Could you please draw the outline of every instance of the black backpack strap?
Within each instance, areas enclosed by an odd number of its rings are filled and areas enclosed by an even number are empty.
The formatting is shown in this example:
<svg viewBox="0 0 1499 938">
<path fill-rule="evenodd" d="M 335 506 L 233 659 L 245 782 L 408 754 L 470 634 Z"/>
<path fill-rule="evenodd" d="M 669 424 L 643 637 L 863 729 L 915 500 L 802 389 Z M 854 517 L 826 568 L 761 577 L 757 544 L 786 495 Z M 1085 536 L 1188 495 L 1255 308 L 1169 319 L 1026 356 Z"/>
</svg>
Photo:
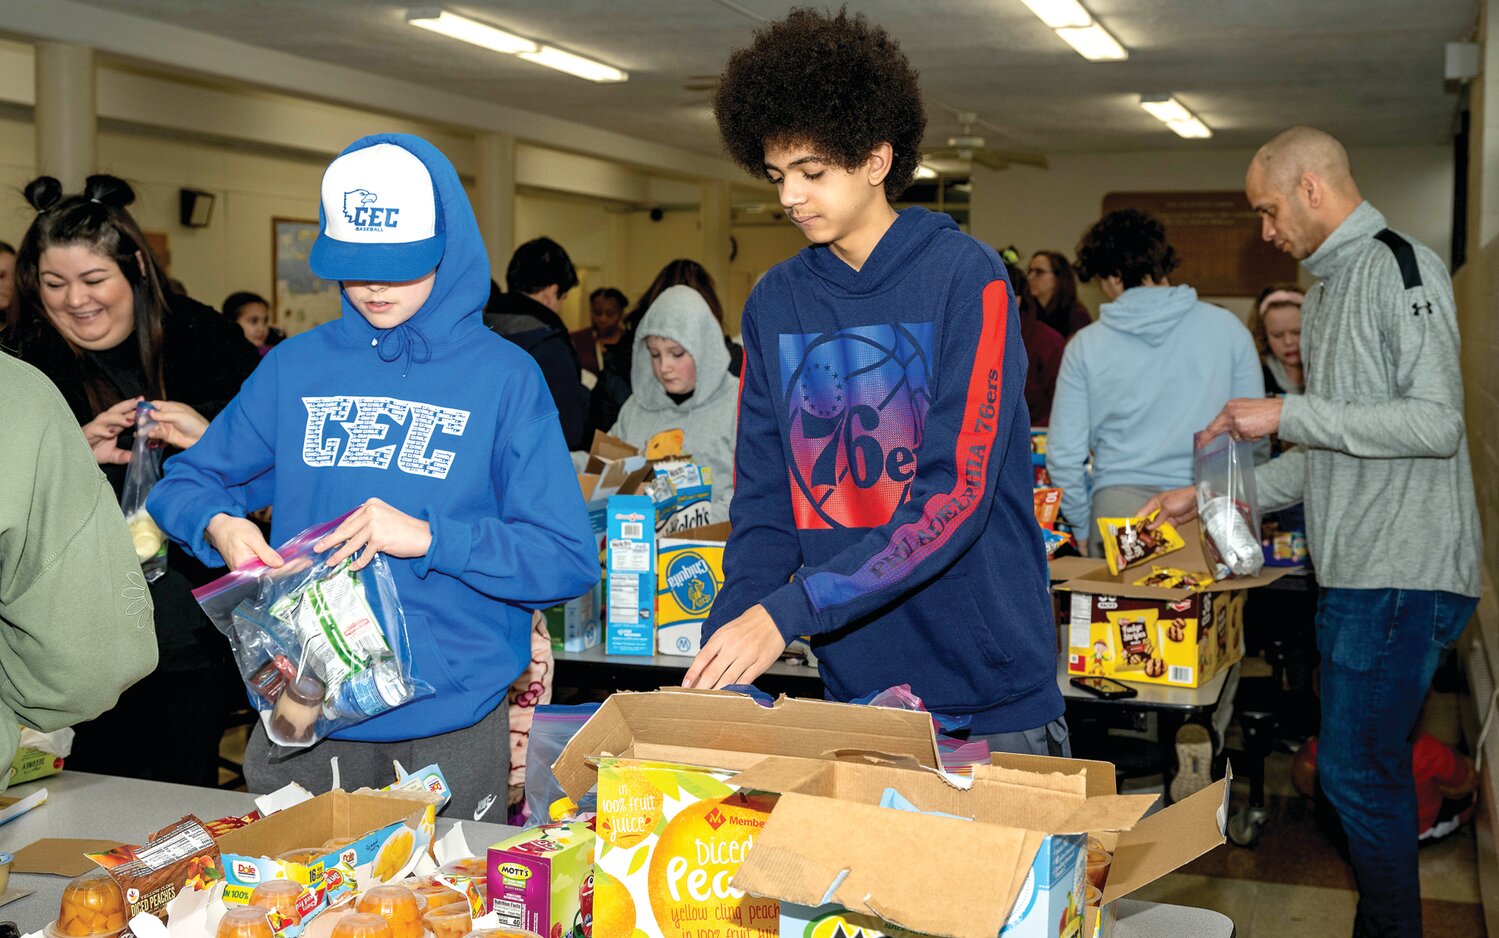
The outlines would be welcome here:
<svg viewBox="0 0 1499 938">
<path fill-rule="evenodd" d="M 1405 289 L 1409 290 L 1423 285 L 1416 256 L 1411 244 L 1397 233 L 1387 228 L 1375 233 L 1374 238 L 1385 244 L 1393 253 L 1399 267 Z"/>
</svg>

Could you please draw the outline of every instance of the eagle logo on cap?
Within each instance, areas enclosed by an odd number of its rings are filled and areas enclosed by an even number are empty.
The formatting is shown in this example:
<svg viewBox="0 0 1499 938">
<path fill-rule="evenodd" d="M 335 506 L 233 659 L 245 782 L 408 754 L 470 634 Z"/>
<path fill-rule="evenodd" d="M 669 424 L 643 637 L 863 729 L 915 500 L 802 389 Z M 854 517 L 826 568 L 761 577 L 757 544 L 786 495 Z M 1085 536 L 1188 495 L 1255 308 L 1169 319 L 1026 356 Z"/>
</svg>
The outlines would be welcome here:
<svg viewBox="0 0 1499 938">
<path fill-rule="evenodd" d="M 363 188 L 344 192 L 343 213 L 350 223 L 357 224 L 356 214 L 358 207 L 373 205 L 379 197 L 374 193 Z"/>
</svg>

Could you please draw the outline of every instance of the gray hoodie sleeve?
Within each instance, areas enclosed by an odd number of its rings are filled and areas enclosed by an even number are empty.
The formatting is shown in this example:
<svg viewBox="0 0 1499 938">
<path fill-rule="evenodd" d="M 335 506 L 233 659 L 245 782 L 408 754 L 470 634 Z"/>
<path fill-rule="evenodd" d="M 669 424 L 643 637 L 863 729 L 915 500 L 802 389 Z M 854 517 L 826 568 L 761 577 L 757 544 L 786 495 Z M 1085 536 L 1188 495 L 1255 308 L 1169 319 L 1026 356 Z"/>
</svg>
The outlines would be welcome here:
<svg viewBox="0 0 1499 938">
<path fill-rule="evenodd" d="M 1437 257 L 1424 248 L 1416 248 L 1423 284 L 1406 291 L 1393 258 L 1376 266 L 1363 288 L 1368 320 L 1375 324 L 1384 353 L 1382 361 L 1347 361 L 1349 368 L 1378 368 L 1387 372 L 1395 396 L 1385 400 L 1334 400 L 1305 394 L 1286 398 L 1282 413 L 1280 435 L 1287 441 L 1368 458 L 1448 458 L 1456 453 L 1464 434 L 1463 400 L 1458 329 L 1450 282 Z M 1359 356 L 1352 336 L 1346 341 L 1350 355 Z"/>
<path fill-rule="evenodd" d="M 1293 448 L 1285 452 L 1279 457 L 1257 467 L 1255 473 L 1256 492 L 1262 512 L 1277 511 L 1302 502 L 1304 498 L 1306 475 L 1306 451 L 1300 448 Z"/>
</svg>

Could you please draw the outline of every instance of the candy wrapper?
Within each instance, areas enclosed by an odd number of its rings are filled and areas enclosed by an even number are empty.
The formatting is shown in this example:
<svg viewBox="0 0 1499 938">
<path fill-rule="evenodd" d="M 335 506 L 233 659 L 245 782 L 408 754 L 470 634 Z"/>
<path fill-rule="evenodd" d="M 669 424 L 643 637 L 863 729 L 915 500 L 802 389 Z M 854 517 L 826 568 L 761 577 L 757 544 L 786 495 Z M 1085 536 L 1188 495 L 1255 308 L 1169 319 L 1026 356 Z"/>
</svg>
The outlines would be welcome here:
<svg viewBox="0 0 1499 938">
<path fill-rule="evenodd" d="M 1150 525 L 1158 515 L 1158 510 L 1147 516 L 1131 518 L 1098 518 L 1097 522 L 1110 572 L 1115 575 L 1130 567 L 1161 557 L 1185 546 L 1185 542 L 1170 524 L 1162 524 L 1152 529 Z"/>
<path fill-rule="evenodd" d="M 1115 672 L 1142 671 L 1149 677 L 1158 677 L 1165 673 L 1164 661 L 1161 657 L 1160 625 L 1156 610 L 1146 609 L 1126 612 L 1107 612 L 1111 627 L 1110 636 L 1114 645 Z"/>
<path fill-rule="evenodd" d="M 136 423 L 130 462 L 127 467 L 122 491 L 121 506 L 143 574 L 147 582 L 153 582 L 167 571 L 167 539 L 145 509 L 147 496 L 162 474 L 163 444 L 149 438 L 149 431 L 158 424 L 150 417 L 151 403 L 142 400 L 136 407 Z"/>
<path fill-rule="evenodd" d="M 228 637 L 250 701 L 259 714 L 272 742 L 288 748 L 306 748 L 335 732 L 434 692 L 415 674 L 404 615 L 388 563 L 378 553 L 365 569 L 353 571 L 351 557 L 331 568 L 325 562 L 334 551 L 315 552 L 312 546 L 342 523 L 346 515 L 302 532 L 278 549 L 286 564 L 274 570 L 256 560 L 193 592 L 209 619 Z"/>
<path fill-rule="evenodd" d="M 1194 439 L 1193 475 L 1204 550 L 1214 567 L 1215 578 L 1258 575 L 1264 564 L 1264 555 L 1259 536 L 1261 520 L 1254 480 L 1252 444 L 1247 441 L 1236 441 L 1226 434 L 1209 438 L 1200 432 Z"/>
</svg>

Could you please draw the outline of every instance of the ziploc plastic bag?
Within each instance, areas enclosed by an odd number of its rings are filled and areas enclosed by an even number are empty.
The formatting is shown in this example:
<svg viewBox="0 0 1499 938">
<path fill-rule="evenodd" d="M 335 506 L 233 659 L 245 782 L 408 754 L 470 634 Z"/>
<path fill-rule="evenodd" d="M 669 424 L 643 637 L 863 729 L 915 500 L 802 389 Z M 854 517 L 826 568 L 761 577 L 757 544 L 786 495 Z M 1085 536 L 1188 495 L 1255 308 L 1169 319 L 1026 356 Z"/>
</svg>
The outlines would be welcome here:
<svg viewBox="0 0 1499 938">
<path fill-rule="evenodd" d="M 434 692 L 414 672 L 404 614 L 387 561 L 379 554 L 362 571 L 351 570 L 352 557 L 330 569 L 325 561 L 334 551 L 315 552 L 312 546 L 342 523 L 348 514 L 305 530 L 278 549 L 286 565 L 275 570 L 256 560 L 193 592 L 205 613 L 228 638 L 252 706 L 258 711 L 271 742 L 290 748 L 306 748 L 335 732 Z"/>
<path fill-rule="evenodd" d="M 145 509 L 147 496 L 162 474 L 163 447 L 161 442 L 150 439 L 147 433 L 158 424 L 149 415 L 151 404 L 145 400 L 136 405 L 136 420 L 134 440 L 122 490 L 121 509 L 129 528 L 136 554 L 147 582 L 153 582 L 167 571 L 167 539 Z"/>
<path fill-rule="evenodd" d="M 1208 560 L 1214 564 L 1214 576 L 1220 580 L 1232 576 L 1255 576 L 1263 568 L 1264 558 L 1260 540 L 1261 519 L 1254 479 L 1253 444 L 1222 434 L 1208 438 L 1200 432 L 1194 437 L 1193 476 L 1203 544 Z"/>
<path fill-rule="evenodd" d="M 552 805 L 566 796 L 551 767 L 568 743 L 601 705 L 597 702 L 577 705 L 537 705 L 533 717 L 526 764 L 525 797 L 529 815 L 525 826 L 534 826 L 550 823 Z M 592 813 L 595 809 L 596 792 L 590 791 L 577 807 L 577 812 Z"/>
</svg>

